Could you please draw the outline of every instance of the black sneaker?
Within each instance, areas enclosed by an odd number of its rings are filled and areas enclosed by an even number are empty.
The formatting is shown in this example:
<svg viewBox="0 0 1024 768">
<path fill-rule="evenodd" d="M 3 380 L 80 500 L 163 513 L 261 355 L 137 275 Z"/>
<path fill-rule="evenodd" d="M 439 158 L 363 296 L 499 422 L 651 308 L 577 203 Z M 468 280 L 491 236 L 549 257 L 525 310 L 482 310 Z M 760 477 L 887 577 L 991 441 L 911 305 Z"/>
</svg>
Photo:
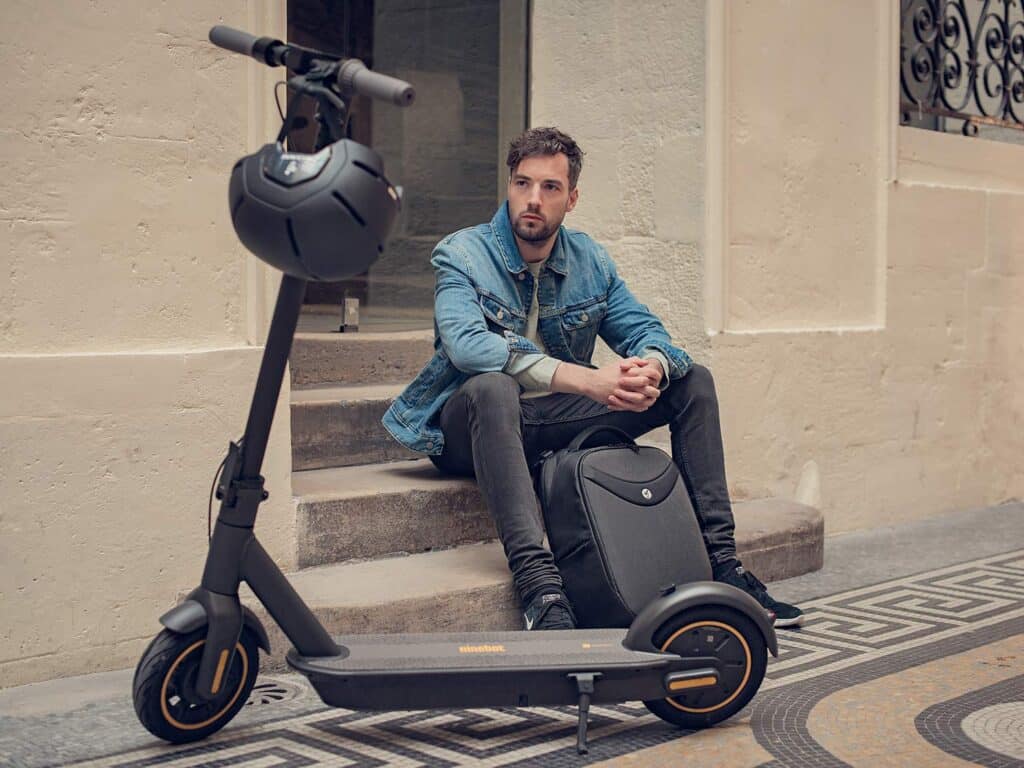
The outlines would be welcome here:
<svg viewBox="0 0 1024 768">
<path fill-rule="evenodd" d="M 525 630 L 570 630 L 576 628 L 575 618 L 568 600 L 564 593 L 557 591 L 540 594 L 534 598 L 524 612 Z"/>
<path fill-rule="evenodd" d="M 802 625 L 804 616 L 802 610 L 795 606 L 776 600 L 769 595 L 764 584 L 738 564 L 733 561 L 720 571 L 716 569 L 715 580 L 738 588 L 754 597 L 767 611 L 772 619 L 775 627 L 798 627 Z"/>
</svg>

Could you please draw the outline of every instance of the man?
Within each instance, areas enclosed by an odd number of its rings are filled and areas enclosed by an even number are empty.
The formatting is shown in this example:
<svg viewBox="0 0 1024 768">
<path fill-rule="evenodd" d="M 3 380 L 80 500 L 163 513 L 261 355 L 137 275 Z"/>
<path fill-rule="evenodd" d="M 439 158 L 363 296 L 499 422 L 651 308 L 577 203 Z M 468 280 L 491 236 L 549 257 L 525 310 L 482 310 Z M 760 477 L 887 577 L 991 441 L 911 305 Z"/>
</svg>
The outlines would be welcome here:
<svg viewBox="0 0 1024 768">
<path fill-rule="evenodd" d="M 435 274 L 435 355 L 385 414 L 383 421 L 392 436 L 410 448 L 427 454 L 442 472 L 475 477 L 496 524 L 522 604 L 527 629 L 573 629 L 575 621 L 551 553 L 543 545 L 544 533 L 529 468 L 543 451 L 560 449 L 582 430 L 597 424 L 615 426 L 635 437 L 669 424 L 673 458 L 686 481 L 716 579 L 751 593 L 774 617 L 776 626 L 798 626 L 803 618 L 799 608 L 773 600 L 759 581 L 743 569 L 736 556 L 733 518 L 727 489 L 716 393 L 710 372 L 673 344 L 659 319 L 632 296 L 605 250 L 585 234 L 562 227 L 562 221 L 578 202 L 582 154 L 573 139 L 553 127 L 528 130 L 510 144 L 508 198 L 489 223 L 452 233 L 435 247 L 432 260 Z M 589 363 L 598 335 L 622 358 L 597 369 Z"/>
</svg>

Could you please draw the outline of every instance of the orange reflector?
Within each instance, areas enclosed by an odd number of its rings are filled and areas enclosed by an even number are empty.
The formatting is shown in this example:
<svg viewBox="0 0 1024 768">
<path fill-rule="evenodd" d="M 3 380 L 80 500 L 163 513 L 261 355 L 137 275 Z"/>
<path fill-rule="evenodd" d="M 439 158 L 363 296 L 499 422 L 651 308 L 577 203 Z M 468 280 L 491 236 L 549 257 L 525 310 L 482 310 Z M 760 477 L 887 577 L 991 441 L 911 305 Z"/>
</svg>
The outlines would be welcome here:
<svg viewBox="0 0 1024 768">
<path fill-rule="evenodd" d="M 226 649 L 221 651 L 211 690 L 215 695 L 219 691 L 224 671 L 229 655 L 229 650 Z"/>
<path fill-rule="evenodd" d="M 683 680 L 679 680 L 670 682 L 668 687 L 670 691 L 676 691 L 694 688 L 703 687 L 714 685 L 718 682 L 717 678 L 713 676 L 707 676 L 698 678 Z"/>
</svg>

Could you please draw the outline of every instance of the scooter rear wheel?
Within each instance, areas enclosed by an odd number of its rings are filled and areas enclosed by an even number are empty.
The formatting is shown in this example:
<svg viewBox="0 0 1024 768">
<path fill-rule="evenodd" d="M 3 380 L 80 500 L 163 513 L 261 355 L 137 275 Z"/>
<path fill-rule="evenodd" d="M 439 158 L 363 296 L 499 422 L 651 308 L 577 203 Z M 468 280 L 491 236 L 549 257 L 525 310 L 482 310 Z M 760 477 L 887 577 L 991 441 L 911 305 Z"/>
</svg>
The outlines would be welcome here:
<svg viewBox="0 0 1024 768">
<path fill-rule="evenodd" d="M 142 725 L 154 735 L 171 743 L 183 743 L 200 740 L 217 731 L 229 722 L 245 704 L 258 675 L 259 655 L 257 640 L 248 629 L 244 628 L 236 645 L 230 666 L 224 673 L 220 691 L 212 701 L 204 701 L 196 695 L 195 686 L 206 636 L 204 628 L 185 634 L 164 630 L 154 638 L 140 660 L 133 681 L 133 699 L 136 712 Z"/>
<path fill-rule="evenodd" d="M 767 649 L 763 635 L 752 621 L 735 610 L 721 606 L 703 606 L 682 612 L 658 629 L 653 638 L 653 644 L 662 651 L 674 653 L 685 658 L 717 657 L 719 664 L 719 681 L 713 686 L 692 688 L 672 697 L 643 702 L 648 709 L 663 720 L 685 728 L 696 729 L 707 727 L 728 719 L 748 703 L 760 687 L 767 666 Z"/>
</svg>

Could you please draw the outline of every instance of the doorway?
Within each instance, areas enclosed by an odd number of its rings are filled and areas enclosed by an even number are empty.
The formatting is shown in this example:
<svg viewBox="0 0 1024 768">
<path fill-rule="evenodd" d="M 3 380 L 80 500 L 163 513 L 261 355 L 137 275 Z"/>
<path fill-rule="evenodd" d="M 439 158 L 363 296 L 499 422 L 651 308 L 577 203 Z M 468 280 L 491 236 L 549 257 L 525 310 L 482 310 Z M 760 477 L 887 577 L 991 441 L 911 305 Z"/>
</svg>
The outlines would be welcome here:
<svg viewBox="0 0 1024 768">
<path fill-rule="evenodd" d="M 389 179 L 403 189 L 403 207 L 383 256 L 366 274 L 341 282 L 308 284 L 300 330 L 338 330 L 344 297 L 359 299 L 361 329 L 381 331 L 432 327 L 433 275 L 429 262 L 432 249 L 440 239 L 461 228 L 489 221 L 504 196 L 506 173 L 503 156 L 509 140 L 527 126 L 528 0 L 287 0 L 288 36 L 291 42 L 361 59 L 372 69 L 410 81 L 417 90 L 417 102 L 406 110 L 359 98 L 352 103 L 349 137 L 374 148 L 382 156 Z M 292 146 L 301 151 L 313 146 L 315 124 L 289 138 Z"/>
</svg>

